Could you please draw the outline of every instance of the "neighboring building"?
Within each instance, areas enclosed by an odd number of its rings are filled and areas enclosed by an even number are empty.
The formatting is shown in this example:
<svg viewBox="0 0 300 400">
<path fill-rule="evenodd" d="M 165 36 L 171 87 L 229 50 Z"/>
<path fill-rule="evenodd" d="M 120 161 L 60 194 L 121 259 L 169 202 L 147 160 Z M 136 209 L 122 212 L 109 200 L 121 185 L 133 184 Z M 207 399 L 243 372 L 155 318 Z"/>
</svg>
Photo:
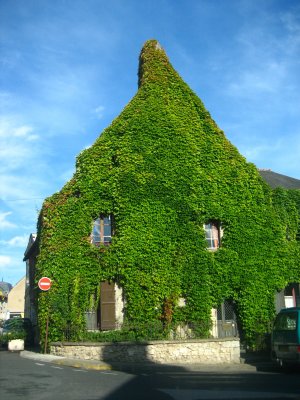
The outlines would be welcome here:
<svg viewBox="0 0 300 400">
<path fill-rule="evenodd" d="M 197 337 L 237 335 L 237 321 L 244 338 L 253 346 L 256 336 L 265 334 L 274 315 L 273 294 L 289 284 L 300 281 L 299 247 L 300 192 L 272 188 L 265 184 L 255 166 L 247 161 L 229 141 L 213 120 L 201 101 L 175 71 L 158 42 L 151 40 L 146 43 L 140 55 L 138 92 L 121 113 L 90 147 L 78 155 L 74 177 L 57 193 L 45 200 L 39 217 L 37 239 L 27 248 L 24 259 L 33 266 L 28 268 L 30 293 L 34 293 L 36 282 L 44 275 L 52 279 L 52 288 L 46 293 L 38 292 L 38 301 L 31 295 L 32 304 L 38 304 L 39 325 L 43 333 L 49 325 L 49 340 L 63 340 L 66 329 L 70 332 L 74 329 L 120 329 L 124 323 L 142 334 L 146 325 L 162 324 L 165 330 L 183 327 L 194 331 Z"/>
<path fill-rule="evenodd" d="M 300 189 L 300 180 L 284 175 L 274 172 L 270 169 L 259 169 L 259 172 L 263 179 L 274 189 L 280 187 L 286 189 Z"/>
<path fill-rule="evenodd" d="M 300 286 L 299 282 L 294 282 L 289 284 L 285 287 L 285 288 L 275 294 L 275 308 L 277 313 L 283 308 L 296 307 L 300 307 Z"/>
<path fill-rule="evenodd" d="M 34 327 L 37 325 L 37 318 L 36 307 L 37 309 L 36 303 L 37 291 L 35 283 L 35 270 L 37 251 L 36 234 L 31 234 L 29 238 L 28 244 L 25 252 L 23 261 L 26 261 L 26 277 L 25 300 L 25 317 L 30 319 Z"/>
<path fill-rule="evenodd" d="M 19 317 L 24 317 L 25 295 L 25 283 L 26 279 L 24 276 L 11 290 L 8 295 L 7 308 L 7 310 L 8 318 Z"/>
<path fill-rule="evenodd" d="M 25 318 L 29 318 L 31 320 L 34 334 L 34 343 L 38 345 L 39 343 L 39 336 L 40 338 L 37 316 L 37 302 L 38 290 L 37 285 L 35 281 L 36 273 L 36 265 L 38 250 L 37 243 L 36 239 L 37 235 L 32 233 L 29 237 L 28 244 L 23 259 L 26 263 L 26 276 L 25 299 L 25 307 L 24 314 Z"/>
<path fill-rule="evenodd" d="M 8 317 L 7 303 L 8 299 L 8 295 L 12 288 L 12 285 L 9 283 L 3 281 L 3 278 L 2 281 L 0 283 L 0 321 L 2 320 L 6 320 Z"/>
<path fill-rule="evenodd" d="M 275 300 L 275 307 L 277 313 L 283 308 L 293 307 L 300 306 L 300 282 L 292 282 L 279 292 L 276 293 Z M 259 169 L 259 172 L 262 177 L 273 189 L 280 188 L 291 190 L 300 190 L 300 180 L 284 175 L 274 172 L 270 169 Z"/>
</svg>

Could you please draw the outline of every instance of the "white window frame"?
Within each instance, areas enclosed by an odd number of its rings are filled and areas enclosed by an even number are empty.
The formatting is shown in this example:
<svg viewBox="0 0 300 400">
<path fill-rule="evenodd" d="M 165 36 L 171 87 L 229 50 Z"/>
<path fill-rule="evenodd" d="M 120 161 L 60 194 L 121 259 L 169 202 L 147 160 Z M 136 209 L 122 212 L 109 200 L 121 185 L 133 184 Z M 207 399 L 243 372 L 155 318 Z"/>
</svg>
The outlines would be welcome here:
<svg viewBox="0 0 300 400">
<path fill-rule="evenodd" d="M 212 251 L 216 251 L 220 247 L 221 243 L 221 239 L 223 235 L 223 231 L 220 222 L 219 222 L 215 220 L 208 220 L 203 226 L 205 233 L 205 237 L 207 244 L 207 249 Z"/>
</svg>

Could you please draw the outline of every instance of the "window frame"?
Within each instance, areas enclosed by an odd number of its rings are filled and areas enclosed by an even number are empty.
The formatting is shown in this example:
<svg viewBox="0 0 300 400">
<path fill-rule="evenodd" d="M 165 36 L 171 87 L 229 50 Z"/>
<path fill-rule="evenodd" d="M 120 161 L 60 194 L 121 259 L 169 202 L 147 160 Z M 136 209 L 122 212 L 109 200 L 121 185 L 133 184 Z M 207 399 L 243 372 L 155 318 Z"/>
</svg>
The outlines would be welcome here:
<svg viewBox="0 0 300 400">
<path fill-rule="evenodd" d="M 100 214 L 99 217 L 94 220 L 92 225 L 91 242 L 94 246 L 99 247 L 101 244 L 107 246 L 111 244 L 112 238 L 114 234 L 113 219 L 113 215 L 111 214 Z M 109 227 L 109 234 L 107 234 L 106 229 L 104 228 Z M 106 223 L 106 220 L 110 221 L 108 222 L 110 223 Z"/>
<path fill-rule="evenodd" d="M 207 220 L 203 225 L 203 227 L 205 235 L 205 239 L 207 246 L 206 248 L 211 251 L 215 251 L 219 249 L 221 246 L 221 241 L 223 234 L 222 226 L 220 222 L 221 221 L 213 220 Z"/>
</svg>

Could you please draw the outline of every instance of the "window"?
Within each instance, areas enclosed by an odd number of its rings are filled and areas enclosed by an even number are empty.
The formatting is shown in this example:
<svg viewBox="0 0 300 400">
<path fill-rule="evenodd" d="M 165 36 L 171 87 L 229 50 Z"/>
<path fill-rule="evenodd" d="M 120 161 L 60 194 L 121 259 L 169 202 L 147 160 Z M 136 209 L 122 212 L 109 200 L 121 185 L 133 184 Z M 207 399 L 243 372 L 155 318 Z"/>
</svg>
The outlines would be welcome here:
<svg viewBox="0 0 300 400">
<path fill-rule="evenodd" d="M 291 331 L 296 330 L 297 324 L 297 312 L 285 312 L 277 315 L 274 325 L 274 330 L 278 331 L 285 330 Z"/>
<path fill-rule="evenodd" d="M 220 247 L 221 232 L 221 227 L 219 222 L 215 221 L 208 221 L 208 222 L 204 224 L 205 236 L 207 243 L 207 248 L 212 250 L 216 249 Z"/>
<path fill-rule="evenodd" d="M 94 245 L 99 246 L 100 242 L 101 243 L 105 245 L 109 245 L 111 243 L 112 237 L 112 217 L 111 215 L 105 216 L 106 215 L 101 215 L 100 217 L 96 219 L 93 223 L 92 235 L 92 239 L 91 241 Z"/>
</svg>

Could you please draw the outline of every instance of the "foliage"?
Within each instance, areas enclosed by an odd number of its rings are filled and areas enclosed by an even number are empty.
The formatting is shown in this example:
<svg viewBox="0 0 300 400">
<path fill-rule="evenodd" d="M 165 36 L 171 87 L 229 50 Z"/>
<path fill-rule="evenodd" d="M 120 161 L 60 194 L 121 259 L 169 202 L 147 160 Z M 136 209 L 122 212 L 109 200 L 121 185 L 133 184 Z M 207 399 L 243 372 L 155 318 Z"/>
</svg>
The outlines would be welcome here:
<svg viewBox="0 0 300 400">
<path fill-rule="evenodd" d="M 274 292 L 292 281 L 299 281 L 299 244 L 296 240 L 299 224 L 300 195 L 298 191 L 272 190 L 263 182 L 255 166 L 244 159 L 215 123 L 201 101 L 182 80 L 170 64 L 164 52 L 155 40 L 147 41 L 140 55 L 138 92 L 122 112 L 100 136 L 93 145 L 79 154 L 74 175 L 61 191 L 46 199 L 40 214 L 38 225 L 38 239 L 39 251 L 36 280 L 45 275 L 51 277 L 53 285 L 50 291 L 39 295 L 39 321 L 41 333 L 45 332 L 46 321 L 49 316 L 49 340 L 61 340 L 65 327 L 84 327 L 84 312 L 90 310 L 91 296 L 99 296 L 99 281 L 106 280 L 116 281 L 123 287 L 126 298 L 125 321 L 141 324 L 163 320 L 166 326 L 191 320 L 201 322 L 200 336 L 208 337 L 211 324 L 211 308 L 228 298 L 234 299 L 237 305 L 240 321 L 247 340 L 251 342 L 257 332 L 267 332 L 274 313 Z M 90 242 L 92 223 L 101 213 L 114 215 L 116 228 L 110 247 L 93 247 Z M 206 249 L 203 224 L 210 219 L 221 221 L 224 231 L 221 250 L 210 252 Z M 178 297 L 186 298 L 186 307 L 178 307 Z"/>
<path fill-rule="evenodd" d="M 7 333 L 1 335 L 0 338 L 0 342 L 1 344 L 5 344 L 12 340 L 18 339 L 22 339 L 25 340 L 26 336 L 26 332 L 25 330 L 21 330 L 19 331 L 14 331 Z"/>
<path fill-rule="evenodd" d="M 168 333 L 164 330 L 163 325 L 158 321 L 151 323 L 139 324 L 135 325 L 129 324 L 124 324 L 121 329 L 109 331 L 95 331 L 79 330 L 75 328 L 64 332 L 64 340 L 71 341 L 83 341 L 106 342 L 136 341 L 153 340 L 162 340 L 167 338 Z"/>
<path fill-rule="evenodd" d="M 175 323 L 170 323 L 167 327 L 164 322 L 156 320 L 156 321 L 141 323 L 137 324 L 131 323 L 126 323 L 122 325 L 122 328 L 116 330 L 106 331 L 89 331 L 85 329 L 75 328 L 69 329 L 67 328 L 63 333 L 62 340 L 72 342 L 88 341 L 89 342 L 123 342 L 128 341 L 137 342 L 144 341 L 189 339 L 202 338 L 203 324 L 198 322 L 187 322 L 184 324 L 179 325 Z"/>
</svg>

